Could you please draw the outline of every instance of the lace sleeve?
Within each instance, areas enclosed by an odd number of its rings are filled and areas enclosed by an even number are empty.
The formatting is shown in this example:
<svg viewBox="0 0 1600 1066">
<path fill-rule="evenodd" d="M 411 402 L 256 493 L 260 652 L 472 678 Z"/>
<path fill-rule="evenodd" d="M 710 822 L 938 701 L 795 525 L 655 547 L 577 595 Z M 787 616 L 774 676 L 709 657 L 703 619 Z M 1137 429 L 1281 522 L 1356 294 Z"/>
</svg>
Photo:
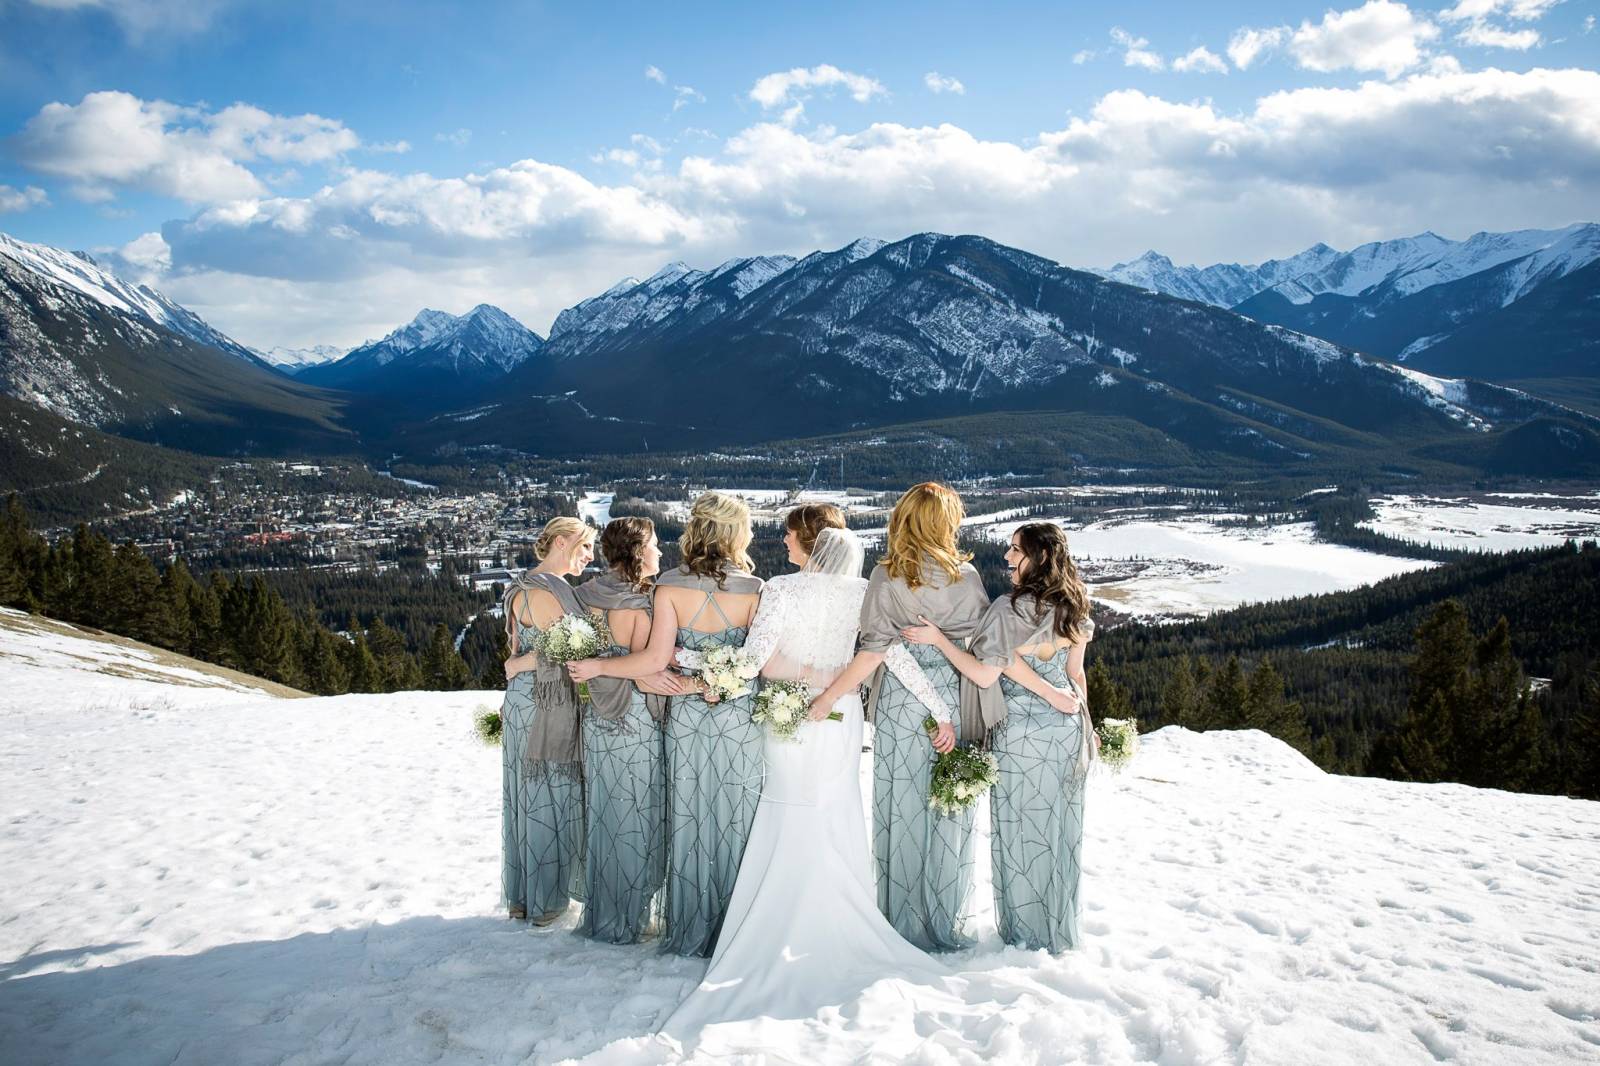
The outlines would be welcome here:
<svg viewBox="0 0 1600 1066">
<path fill-rule="evenodd" d="M 757 663 L 764 667 L 772 657 L 777 648 L 785 627 L 789 610 L 790 583 L 786 581 L 775 579 L 764 586 L 759 604 L 743 646 L 744 651 L 751 653 Z"/>
<path fill-rule="evenodd" d="M 953 711 L 939 694 L 921 667 L 911 655 L 903 643 L 897 641 L 888 647 L 885 653 L 885 664 L 906 689 L 924 705 L 935 720 L 942 723 L 953 722 Z"/>
</svg>

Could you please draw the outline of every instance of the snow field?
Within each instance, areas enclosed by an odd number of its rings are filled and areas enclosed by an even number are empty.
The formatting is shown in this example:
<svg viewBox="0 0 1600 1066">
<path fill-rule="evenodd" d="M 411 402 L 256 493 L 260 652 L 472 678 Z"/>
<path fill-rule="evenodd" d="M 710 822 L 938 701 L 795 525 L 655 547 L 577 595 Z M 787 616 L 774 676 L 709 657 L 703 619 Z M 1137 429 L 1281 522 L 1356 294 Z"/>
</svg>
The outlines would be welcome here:
<svg viewBox="0 0 1600 1066">
<path fill-rule="evenodd" d="M 1488 503 L 1462 498 L 1442 498 L 1396 495 L 1373 499 L 1376 518 L 1360 524 L 1381 534 L 1444 547 L 1486 551 L 1501 551 L 1554 546 L 1570 539 L 1600 539 L 1600 502 L 1571 506 L 1573 499 L 1535 494 L 1490 493 L 1491 497 L 1509 500 L 1551 500 L 1549 504 Z"/>
<path fill-rule="evenodd" d="M 414 694 L 285 700 L 173 685 L 157 698 L 137 679 L 116 699 L 85 666 L 77 682 L 27 660 L 8 631 L 0 634 L 0 811 L 0 1063 L 363 1063 L 664 1062 L 700 1060 L 647 1036 L 703 973 L 703 963 L 575 937 L 575 913 L 544 931 L 499 915 L 499 756 L 470 737 L 470 713 L 492 694 Z M 985 912 L 979 948 L 951 959 L 969 989 L 963 1010 L 919 1009 L 892 979 L 813 1021 L 756 1026 L 788 1050 L 767 1062 L 1299 1064 L 1600 1062 L 1600 894 L 1600 804 L 1328 776 L 1262 733 L 1192 734 L 1171 728 L 1149 736 L 1128 776 L 1091 783 L 1083 949 L 1059 958 L 1000 946 Z"/>
</svg>

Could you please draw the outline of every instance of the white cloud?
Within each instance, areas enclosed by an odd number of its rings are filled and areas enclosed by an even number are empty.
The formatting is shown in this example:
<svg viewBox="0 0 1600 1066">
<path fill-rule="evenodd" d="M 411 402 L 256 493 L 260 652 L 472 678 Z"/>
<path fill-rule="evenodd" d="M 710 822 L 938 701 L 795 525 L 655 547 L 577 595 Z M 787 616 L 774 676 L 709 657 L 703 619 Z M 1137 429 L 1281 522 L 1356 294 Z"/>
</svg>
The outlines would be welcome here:
<svg viewBox="0 0 1600 1066">
<path fill-rule="evenodd" d="M 1149 41 L 1141 37 L 1136 37 L 1120 27 L 1113 27 L 1109 34 L 1116 44 L 1124 49 L 1123 60 L 1125 66 L 1155 71 L 1163 70 L 1165 65 L 1161 56 L 1147 48 Z"/>
<path fill-rule="evenodd" d="M 118 248 L 95 249 L 96 259 L 108 265 L 116 274 L 140 284 L 158 285 L 170 271 L 172 263 L 170 248 L 159 232 L 148 232 Z"/>
<path fill-rule="evenodd" d="M 206 29 L 221 10 L 230 5 L 230 0 L 29 0 L 35 6 L 65 11 L 102 11 L 114 20 L 128 37 L 139 41 L 152 34 L 193 33 Z"/>
<path fill-rule="evenodd" d="M 1460 0 L 1456 5 L 1439 13 L 1439 17 L 1448 21 L 1475 21 L 1498 15 L 1524 21 L 1537 20 L 1563 0 Z"/>
<path fill-rule="evenodd" d="M 1481 47 L 1492 47 L 1520 51 L 1525 51 L 1534 47 L 1541 42 L 1541 34 L 1532 28 L 1513 31 L 1482 22 L 1475 22 L 1470 24 L 1457 34 L 1456 39 L 1465 44 Z"/>
<path fill-rule="evenodd" d="M 0 214 L 26 211 L 36 207 L 48 205 L 49 200 L 45 190 L 31 185 L 20 189 L 4 184 L 0 184 Z"/>
<path fill-rule="evenodd" d="M 644 76 L 648 79 L 664 85 L 666 84 L 667 80 L 666 76 L 662 70 L 654 65 L 650 65 L 645 68 Z"/>
<path fill-rule="evenodd" d="M 693 103 L 704 103 L 706 99 L 704 95 L 691 86 L 683 85 L 674 86 L 675 97 L 672 110 L 675 112 Z"/>
<path fill-rule="evenodd" d="M 948 92 L 964 96 L 965 86 L 959 79 L 942 75 L 937 72 L 931 71 L 924 74 L 924 84 L 932 93 L 939 94 Z"/>
<path fill-rule="evenodd" d="M 1289 32 L 1287 26 L 1262 29 L 1245 27 L 1235 31 L 1231 36 L 1226 49 L 1228 55 L 1238 69 L 1247 69 L 1259 58 L 1277 49 L 1287 39 Z"/>
<path fill-rule="evenodd" d="M 1339 12 L 1327 12 L 1320 23 L 1303 22 L 1290 39 L 1289 48 L 1301 67 L 1322 72 L 1350 69 L 1360 71 L 1379 71 L 1392 78 L 1423 63 L 1426 58 L 1426 44 L 1439 36 L 1439 28 L 1424 17 L 1416 16 L 1405 4 L 1387 0 L 1370 0 L 1361 7 Z"/>
<path fill-rule="evenodd" d="M 858 102 L 864 103 L 876 96 L 887 95 L 887 88 L 871 77 L 845 71 L 828 63 L 810 68 L 794 68 L 788 71 L 768 74 L 760 78 L 748 93 L 749 98 L 769 110 L 805 100 L 814 90 L 842 87 Z"/>
<path fill-rule="evenodd" d="M 469 128 L 462 127 L 453 131 L 436 133 L 434 138 L 436 142 L 446 143 L 458 148 L 465 147 L 471 140 L 473 131 Z"/>
<path fill-rule="evenodd" d="M 265 187 L 245 162 L 308 163 L 329 161 L 361 145 L 358 137 L 340 122 L 315 115 L 280 116 L 240 103 L 213 113 L 160 101 L 145 101 L 124 92 L 91 92 L 78 104 L 50 103 L 30 119 L 15 140 L 18 159 L 33 170 L 72 181 L 74 194 L 90 202 L 112 199 L 116 187 L 134 187 L 196 203 L 216 202 L 262 195 Z"/>
<path fill-rule="evenodd" d="M 1226 74 L 1228 69 L 1222 58 L 1203 46 L 1198 46 L 1189 52 L 1173 61 L 1172 70 L 1183 73 L 1191 72 L 1198 73 L 1219 73 Z"/>
<path fill-rule="evenodd" d="M 1098 56 L 1098 50 L 1083 49 L 1074 53 L 1071 60 L 1075 65 L 1081 65 Z"/>
<path fill-rule="evenodd" d="M 1075 265 L 1111 262 L 1150 247 L 1190 260 L 1251 260 L 1291 253 L 1319 240 L 1345 246 L 1427 228 L 1460 235 L 1481 229 L 1556 225 L 1589 215 L 1600 196 L 1600 73 L 1584 70 L 1485 71 L 1370 80 L 1352 88 L 1307 88 L 1271 93 L 1240 113 L 1126 90 L 1103 96 L 1087 115 L 1022 141 L 986 140 L 952 124 L 918 127 L 879 122 L 853 132 L 802 130 L 767 120 L 659 170 L 641 166 L 611 185 L 535 160 L 459 178 L 352 171 L 309 197 L 256 199 L 211 208 L 162 229 L 174 263 L 167 290 L 250 343 L 354 342 L 404 320 L 427 302 L 492 300 L 542 331 L 561 308 L 606 288 L 625 273 L 645 276 L 673 257 L 708 267 L 730 256 L 838 247 L 861 235 L 896 237 L 923 230 L 975 232 Z M 653 147 L 635 139 L 624 149 L 645 163 Z"/>
<path fill-rule="evenodd" d="M 1583 24 L 1583 31 L 1586 35 L 1592 33 L 1596 24 L 1596 16 L 1590 15 L 1585 17 Z"/>
</svg>

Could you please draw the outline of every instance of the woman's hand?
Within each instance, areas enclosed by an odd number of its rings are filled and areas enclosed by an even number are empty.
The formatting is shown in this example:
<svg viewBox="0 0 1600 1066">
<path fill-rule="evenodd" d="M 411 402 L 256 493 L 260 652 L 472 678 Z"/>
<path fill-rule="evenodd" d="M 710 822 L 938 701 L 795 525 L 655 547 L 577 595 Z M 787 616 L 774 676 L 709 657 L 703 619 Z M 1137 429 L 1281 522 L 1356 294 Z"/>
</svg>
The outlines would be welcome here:
<svg viewBox="0 0 1600 1066">
<path fill-rule="evenodd" d="M 831 688 L 825 690 L 813 699 L 808 707 L 807 716 L 810 721 L 816 722 L 825 720 L 832 711 L 839 698 L 843 698 Z"/>
<path fill-rule="evenodd" d="M 939 627 L 931 623 L 924 617 L 919 615 L 919 625 L 904 627 L 900 632 L 901 637 L 910 643 L 936 646 L 942 646 L 948 639 Z"/>
<path fill-rule="evenodd" d="M 935 751 L 941 754 L 949 752 L 956 746 L 956 734 L 952 722 L 940 722 L 930 738 Z"/>
<path fill-rule="evenodd" d="M 1080 707 L 1078 698 L 1074 690 L 1066 687 L 1052 686 L 1053 693 L 1046 701 L 1055 709 L 1064 714 L 1079 714 Z"/>
<path fill-rule="evenodd" d="M 596 677 L 602 676 L 603 660 L 587 659 L 570 661 L 566 665 L 567 672 L 574 682 L 586 682 Z"/>
<path fill-rule="evenodd" d="M 682 677 L 669 671 L 663 671 L 639 680 L 635 683 L 641 690 L 655 694 L 666 696 L 678 696 L 690 691 Z"/>
<path fill-rule="evenodd" d="M 504 666 L 506 679 L 509 681 L 519 674 L 532 669 L 535 665 L 532 653 L 525 653 L 508 657 Z"/>
</svg>

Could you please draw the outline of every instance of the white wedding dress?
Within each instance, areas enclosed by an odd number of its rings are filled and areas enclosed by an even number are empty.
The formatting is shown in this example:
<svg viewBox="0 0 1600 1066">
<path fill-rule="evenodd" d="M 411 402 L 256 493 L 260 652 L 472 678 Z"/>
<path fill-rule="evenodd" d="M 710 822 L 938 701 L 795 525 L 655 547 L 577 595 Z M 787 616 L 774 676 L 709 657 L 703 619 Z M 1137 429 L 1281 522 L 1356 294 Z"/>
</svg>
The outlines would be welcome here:
<svg viewBox="0 0 1600 1066">
<path fill-rule="evenodd" d="M 821 1011 L 851 1003 L 869 986 L 890 978 L 919 986 L 942 985 L 949 971 L 903 939 L 878 911 L 860 783 L 864 709 L 854 693 L 835 705 L 844 720 L 805 723 L 794 741 L 766 737 L 763 791 L 725 920 L 704 980 L 663 1024 L 660 1032 L 703 1055 L 775 1055 L 794 1038 L 780 1022 L 814 1018 Z M 805 571 L 772 579 L 766 586 L 745 647 L 764 663 L 762 677 L 804 681 L 819 692 L 835 679 L 855 654 L 859 614 L 867 582 L 859 577 Z M 898 990 L 890 998 L 911 998 Z"/>
</svg>

